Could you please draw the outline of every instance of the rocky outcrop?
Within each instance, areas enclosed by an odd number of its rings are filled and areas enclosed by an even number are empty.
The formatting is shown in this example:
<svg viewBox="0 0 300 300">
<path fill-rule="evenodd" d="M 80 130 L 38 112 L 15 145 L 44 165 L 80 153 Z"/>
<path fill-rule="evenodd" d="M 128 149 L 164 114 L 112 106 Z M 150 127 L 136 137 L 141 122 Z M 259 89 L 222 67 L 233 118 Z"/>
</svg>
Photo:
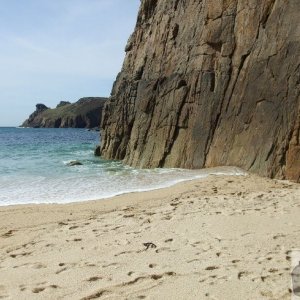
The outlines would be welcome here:
<svg viewBox="0 0 300 300">
<path fill-rule="evenodd" d="M 55 107 L 58 108 L 72 103 L 68 101 L 60 101 L 60 103 Z"/>
<path fill-rule="evenodd" d="M 42 104 L 36 104 L 36 110 L 22 125 L 23 127 L 48 128 L 67 128 L 71 127 L 76 128 L 98 128 L 101 121 L 102 110 L 107 99 L 98 97 L 88 97 L 79 99 L 76 103 L 72 104 L 70 102 L 62 101 L 59 103 L 55 109 L 51 109 Z"/>
<path fill-rule="evenodd" d="M 28 124 L 33 123 L 36 118 L 43 112 L 49 109 L 46 105 L 42 104 L 38 103 L 40 104 L 36 104 L 36 109 L 23 124 L 22 127 L 24 124 Z M 25 125 L 24 127 L 26 127 Z"/>
<path fill-rule="evenodd" d="M 300 5 L 299 0 L 255 0 L 251 1 L 241 0 L 142 0 L 135 30 L 126 45 L 126 57 L 122 69 L 113 87 L 112 95 L 105 107 L 102 123 L 102 138 L 101 153 L 103 157 L 122 160 L 126 163 L 138 167 L 171 167 L 194 168 L 234 165 L 266 176 L 299 180 L 300 174 L 300 29 L 299 17 Z"/>
</svg>

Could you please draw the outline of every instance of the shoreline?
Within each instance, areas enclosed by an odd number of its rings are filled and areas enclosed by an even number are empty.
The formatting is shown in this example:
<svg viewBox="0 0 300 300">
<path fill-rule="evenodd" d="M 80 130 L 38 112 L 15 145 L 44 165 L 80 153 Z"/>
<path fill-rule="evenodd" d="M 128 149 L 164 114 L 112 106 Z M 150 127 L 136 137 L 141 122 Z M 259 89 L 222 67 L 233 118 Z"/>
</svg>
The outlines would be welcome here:
<svg viewBox="0 0 300 300">
<path fill-rule="evenodd" d="M 62 204 L 49 204 L 5 206 L 0 207 L 0 271 L 3 278 L 0 283 L 0 297 L 26 299 L 196 299 L 290 299 L 290 261 L 286 259 L 291 248 L 300 248 L 299 236 L 300 230 L 300 186 L 291 182 L 269 179 L 250 174 L 246 176 L 213 176 L 179 183 L 170 187 L 150 191 L 125 194 L 104 200 Z"/>
<path fill-rule="evenodd" d="M 219 167 L 209 168 L 204 169 L 194 170 L 188 170 L 198 172 L 200 173 L 192 176 L 194 177 L 174 179 L 172 181 L 166 182 L 160 185 L 147 188 L 138 188 L 131 190 L 126 190 L 119 192 L 114 193 L 110 195 L 98 196 L 94 196 L 91 198 L 72 200 L 57 200 L 57 202 L 44 202 L 36 203 L 32 202 L 26 203 L 8 203 L 6 204 L 0 203 L 0 208 L 5 207 L 29 205 L 44 205 L 60 204 L 58 205 L 72 204 L 91 201 L 105 201 L 112 198 L 133 193 L 140 193 L 149 192 L 153 191 L 172 187 L 178 184 L 195 180 L 202 180 L 210 176 L 246 176 L 250 174 L 250 173 L 237 167 L 229 166 L 223 166 Z M 177 170 L 186 170 L 184 169 L 174 169 Z"/>
</svg>

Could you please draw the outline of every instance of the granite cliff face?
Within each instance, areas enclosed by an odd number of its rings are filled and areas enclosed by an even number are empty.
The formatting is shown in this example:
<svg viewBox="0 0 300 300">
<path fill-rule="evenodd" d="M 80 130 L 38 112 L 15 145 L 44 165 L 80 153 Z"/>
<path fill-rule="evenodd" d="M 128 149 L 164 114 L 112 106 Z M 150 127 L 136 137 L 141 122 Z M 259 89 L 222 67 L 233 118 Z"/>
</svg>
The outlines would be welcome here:
<svg viewBox="0 0 300 300">
<path fill-rule="evenodd" d="M 71 127 L 76 128 L 90 128 L 99 127 L 101 120 L 102 110 L 107 98 L 93 97 L 80 98 L 76 103 L 71 104 L 70 102 L 62 101 L 58 104 L 56 108 L 52 109 L 49 108 L 43 104 L 36 104 L 36 111 L 30 115 L 28 119 L 21 125 L 24 127 L 47 128 L 67 128 Z"/>
<path fill-rule="evenodd" d="M 198 168 L 228 165 L 234 165 L 267 176 L 300 180 L 300 6 L 300 0 L 167 0 L 142 0 L 135 30 L 125 47 L 126 57 L 122 68 L 113 87 L 112 95 L 105 107 L 102 123 L 102 138 L 101 155 L 107 158 L 120 159 L 126 163 L 138 167 L 169 167 Z"/>
</svg>

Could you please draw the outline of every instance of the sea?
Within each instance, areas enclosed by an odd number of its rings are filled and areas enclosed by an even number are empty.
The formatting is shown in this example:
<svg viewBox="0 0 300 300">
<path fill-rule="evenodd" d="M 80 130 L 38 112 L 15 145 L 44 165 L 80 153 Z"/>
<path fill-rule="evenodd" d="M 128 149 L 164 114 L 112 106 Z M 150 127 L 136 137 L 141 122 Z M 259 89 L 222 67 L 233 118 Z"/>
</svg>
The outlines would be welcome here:
<svg viewBox="0 0 300 300">
<path fill-rule="evenodd" d="M 29 204 L 66 203 L 91 200 L 102 199 L 126 193 L 152 190 L 167 187 L 183 181 L 206 177 L 210 174 L 223 175 L 244 175 L 243 171 L 237 168 L 229 168 L 198 170 L 190 170 L 170 168 L 166 169 L 136 169 L 125 165 L 119 161 L 107 160 L 94 156 L 94 148 L 101 142 L 99 132 L 71 128 L 65 129 L 4 127 L 0 127 L 0 206 L 23 204 Z M 68 163 L 75 160 L 81 161 L 82 165 L 74 166 L 69 166 Z"/>
</svg>

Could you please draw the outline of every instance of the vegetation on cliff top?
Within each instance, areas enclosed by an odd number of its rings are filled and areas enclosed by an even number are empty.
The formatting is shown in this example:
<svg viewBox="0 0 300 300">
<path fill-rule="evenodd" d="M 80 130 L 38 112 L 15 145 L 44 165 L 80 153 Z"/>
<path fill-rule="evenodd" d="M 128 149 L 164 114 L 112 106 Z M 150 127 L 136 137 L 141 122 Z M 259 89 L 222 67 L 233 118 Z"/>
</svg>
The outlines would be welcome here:
<svg viewBox="0 0 300 300">
<path fill-rule="evenodd" d="M 23 127 L 46 128 L 65 128 L 69 127 L 78 128 L 92 128 L 100 126 L 102 110 L 105 103 L 107 99 L 98 97 L 87 97 L 85 98 L 80 98 L 77 102 L 73 103 L 62 101 L 58 104 L 56 108 L 51 109 L 41 104 L 37 104 L 35 112 L 31 114 L 27 120 L 22 124 Z"/>
</svg>

